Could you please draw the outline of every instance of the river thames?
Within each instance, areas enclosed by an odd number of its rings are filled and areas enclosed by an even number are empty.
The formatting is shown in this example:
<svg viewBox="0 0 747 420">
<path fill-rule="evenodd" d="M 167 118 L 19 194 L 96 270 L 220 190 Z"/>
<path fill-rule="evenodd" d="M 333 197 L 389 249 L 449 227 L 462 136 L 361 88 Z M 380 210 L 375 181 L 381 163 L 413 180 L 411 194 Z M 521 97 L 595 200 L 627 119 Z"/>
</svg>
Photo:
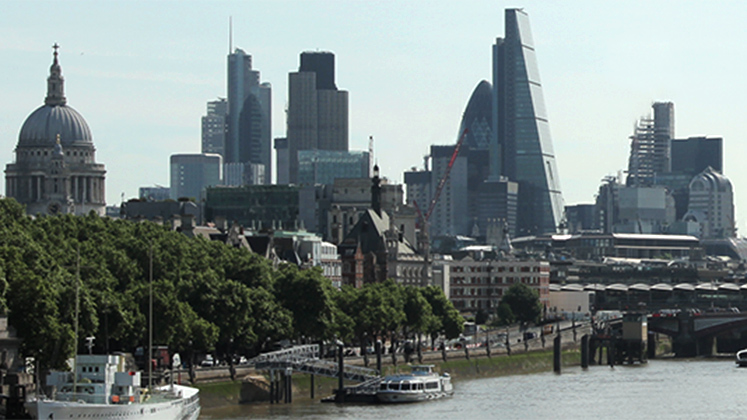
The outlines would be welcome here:
<svg viewBox="0 0 747 420">
<path fill-rule="evenodd" d="M 305 401 L 276 405 L 244 405 L 205 410 L 200 418 L 209 419 L 241 418 L 262 419 L 407 419 L 414 418 L 437 419 L 618 419 L 747 419 L 747 398 L 741 397 L 747 389 L 747 368 L 737 368 L 733 360 L 653 360 L 644 365 L 608 367 L 595 365 L 584 371 L 579 367 L 565 368 L 562 374 L 546 373 L 463 380 L 456 381 L 454 398 L 406 405 L 342 405 Z"/>
</svg>

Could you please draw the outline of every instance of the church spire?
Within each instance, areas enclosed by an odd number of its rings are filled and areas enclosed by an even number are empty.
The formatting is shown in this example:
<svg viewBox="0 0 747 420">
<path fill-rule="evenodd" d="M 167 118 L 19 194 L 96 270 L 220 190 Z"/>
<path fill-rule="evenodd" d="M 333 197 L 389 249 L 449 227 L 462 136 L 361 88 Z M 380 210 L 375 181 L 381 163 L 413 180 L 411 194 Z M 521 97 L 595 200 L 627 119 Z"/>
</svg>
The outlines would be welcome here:
<svg viewBox="0 0 747 420">
<path fill-rule="evenodd" d="M 62 105 L 66 105 L 66 99 L 64 95 L 64 79 L 61 74 L 61 67 L 58 61 L 58 52 L 59 46 L 56 42 L 53 47 L 54 51 L 54 59 L 50 69 L 50 75 L 47 80 L 48 82 L 48 89 L 47 96 L 45 99 L 45 104 L 53 106 Z"/>
</svg>

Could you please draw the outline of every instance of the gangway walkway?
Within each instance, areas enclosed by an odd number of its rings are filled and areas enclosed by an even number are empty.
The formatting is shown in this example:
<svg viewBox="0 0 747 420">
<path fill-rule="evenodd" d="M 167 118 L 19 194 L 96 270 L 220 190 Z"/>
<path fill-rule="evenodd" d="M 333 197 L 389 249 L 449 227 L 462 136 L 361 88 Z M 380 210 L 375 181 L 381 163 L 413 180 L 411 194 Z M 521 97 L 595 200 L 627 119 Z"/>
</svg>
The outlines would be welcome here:
<svg viewBox="0 0 747 420">
<path fill-rule="evenodd" d="M 262 354 L 250 360 L 250 364 L 253 364 L 256 370 L 284 371 L 288 369 L 298 372 L 330 377 L 339 377 L 339 367 L 337 363 L 319 359 L 319 345 L 317 344 L 296 346 L 286 349 Z M 356 366 L 348 365 L 344 365 L 342 374 L 344 379 L 353 381 L 366 383 L 370 381 L 377 380 L 379 377 L 377 370 Z"/>
<path fill-rule="evenodd" d="M 290 369 L 295 372 L 305 373 L 329 377 L 339 377 L 339 368 L 337 363 L 318 359 L 306 358 L 290 358 L 264 361 L 255 364 L 255 369 L 262 370 L 281 370 Z M 344 379 L 359 382 L 367 382 L 379 378 L 377 370 L 373 369 L 349 365 L 344 365 L 342 374 Z"/>
<path fill-rule="evenodd" d="M 284 360 L 291 358 L 319 358 L 319 354 L 320 352 L 318 344 L 312 344 L 308 345 L 298 345 L 285 349 L 261 354 L 249 360 L 249 364 L 255 365 L 262 362 Z"/>
</svg>

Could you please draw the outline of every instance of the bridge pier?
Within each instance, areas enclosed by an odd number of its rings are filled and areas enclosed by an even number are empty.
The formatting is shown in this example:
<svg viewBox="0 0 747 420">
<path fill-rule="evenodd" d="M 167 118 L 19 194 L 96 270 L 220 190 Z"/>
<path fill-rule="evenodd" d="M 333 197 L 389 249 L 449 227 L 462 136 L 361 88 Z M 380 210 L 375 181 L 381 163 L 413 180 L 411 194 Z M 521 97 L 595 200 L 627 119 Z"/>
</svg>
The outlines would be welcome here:
<svg viewBox="0 0 747 420">
<path fill-rule="evenodd" d="M 655 333 L 654 333 L 650 331 L 648 332 L 647 349 L 647 353 L 648 359 L 654 359 L 656 356 L 657 341 L 657 337 Z"/>
</svg>

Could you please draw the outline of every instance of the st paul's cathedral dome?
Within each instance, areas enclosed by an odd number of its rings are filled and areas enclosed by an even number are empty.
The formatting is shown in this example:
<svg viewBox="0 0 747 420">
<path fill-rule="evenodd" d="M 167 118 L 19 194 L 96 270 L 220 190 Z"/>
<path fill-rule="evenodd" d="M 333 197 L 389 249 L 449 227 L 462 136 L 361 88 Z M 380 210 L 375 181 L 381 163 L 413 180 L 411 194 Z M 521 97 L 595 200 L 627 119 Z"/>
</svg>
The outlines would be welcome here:
<svg viewBox="0 0 747 420">
<path fill-rule="evenodd" d="M 64 80 L 58 58 L 58 47 L 55 43 L 53 61 L 47 81 L 47 94 L 44 104 L 29 115 L 21 128 L 15 152 L 15 162 L 6 165 L 6 195 L 26 205 L 27 214 L 50 214 L 61 213 L 86 214 L 92 210 L 103 216 L 105 208 L 105 166 L 95 162 L 95 149 L 90 128 L 81 114 L 68 105 L 64 92 Z"/>
</svg>

